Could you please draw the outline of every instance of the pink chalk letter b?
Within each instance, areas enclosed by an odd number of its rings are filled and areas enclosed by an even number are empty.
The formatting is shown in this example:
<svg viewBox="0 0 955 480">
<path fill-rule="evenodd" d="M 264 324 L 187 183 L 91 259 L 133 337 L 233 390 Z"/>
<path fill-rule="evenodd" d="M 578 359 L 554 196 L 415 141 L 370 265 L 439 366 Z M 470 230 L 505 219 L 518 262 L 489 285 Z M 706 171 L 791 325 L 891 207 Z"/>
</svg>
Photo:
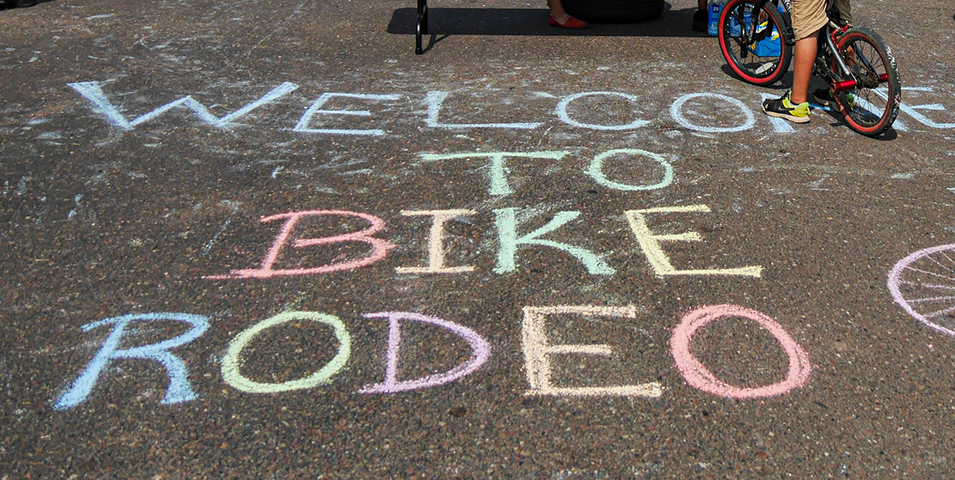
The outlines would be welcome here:
<svg viewBox="0 0 955 480">
<path fill-rule="evenodd" d="M 385 227 L 385 221 L 370 214 L 340 210 L 313 210 L 280 214 L 262 218 L 260 222 L 269 222 L 280 219 L 285 219 L 282 229 L 275 239 L 260 267 L 256 269 L 232 270 L 229 275 L 208 278 L 268 278 L 276 276 L 310 275 L 355 269 L 369 265 L 386 257 L 388 250 L 397 247 L 393 243 L 373 236 Z M 272 269 L 284 246 L 288 244 L 291 233 L 301 218 L 308 216 L 331 216 L 360 218 L 372 225 L 364 230 L 329 237 L 309 238 L 300 238 L 292 242 L 292 247 L 299 248 L 349 242 L 365 243 L 371 247 L 371 252 L 359 259 L 335 263 L 309 268 L 287 269 Z"/>
</svg>

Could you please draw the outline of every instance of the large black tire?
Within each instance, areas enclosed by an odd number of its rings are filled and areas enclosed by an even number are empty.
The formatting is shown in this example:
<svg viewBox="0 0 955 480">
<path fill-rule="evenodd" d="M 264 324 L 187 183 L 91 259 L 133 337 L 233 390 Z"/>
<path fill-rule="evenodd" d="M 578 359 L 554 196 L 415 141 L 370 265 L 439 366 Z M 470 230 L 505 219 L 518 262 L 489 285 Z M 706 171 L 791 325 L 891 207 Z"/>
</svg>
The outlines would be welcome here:
<svg viewBox="0 0 955 480">
<path fill-rule="evenodd" d="M 568 14 L 586 21 L 601 23 L 624 23 L 655 19 L 663 13 L 665 8 L 665 0 L 562 0 L 562 5 Z"/>
</svg>

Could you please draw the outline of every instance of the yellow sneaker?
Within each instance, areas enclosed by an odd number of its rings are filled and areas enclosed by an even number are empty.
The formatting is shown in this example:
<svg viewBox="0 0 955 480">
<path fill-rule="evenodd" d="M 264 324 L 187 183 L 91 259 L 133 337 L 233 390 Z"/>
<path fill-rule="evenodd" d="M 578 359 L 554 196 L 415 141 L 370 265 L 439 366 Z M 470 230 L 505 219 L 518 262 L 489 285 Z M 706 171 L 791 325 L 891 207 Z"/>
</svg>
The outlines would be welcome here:
<svg viewBox="0 0 955 480">
<path fill-rule="evenodd" d="M 793 104 L 790 99 L 791 95 L 791 91 L 789 91 L 778 99 L 773 99 L 765 100 L 762 105 L 764 112 L 769 115 L 775 117 L 782 118 L 795 123 L 808 123 L 810 120 L 810 110 L 809 103 L 805 102 L 798 104 Z"/>
</svg>

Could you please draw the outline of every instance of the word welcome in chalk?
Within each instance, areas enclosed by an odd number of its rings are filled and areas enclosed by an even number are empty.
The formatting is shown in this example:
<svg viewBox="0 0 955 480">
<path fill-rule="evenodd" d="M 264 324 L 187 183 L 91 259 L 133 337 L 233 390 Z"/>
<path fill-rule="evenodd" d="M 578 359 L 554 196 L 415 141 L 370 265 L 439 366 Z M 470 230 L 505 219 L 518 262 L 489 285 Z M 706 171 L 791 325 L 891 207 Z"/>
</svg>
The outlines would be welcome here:
<svg viewBox="0 0 955 480">
<path fill-rule="evenodd" d="M 216 128 L 227 128 L 237 125 L 240 118 L 265 105 L 274 102 L 299 88 L 295 83 L 285 82 L 274 88 L 261 97 L 232 112 L 220 117 L 212 113 L 209 108 L 189 95 L 165 104 L 131 119 L 126 118 L 121 107 L 114 104 L 103 91 L 100 82 L 88 81 L 67 84 L 88 100 L 95 111 L 114 127 L 127 131 L 176 109 L 185 109 L 193 112 L 200 121 Z M 707 92 L 698 92 L 682 95 L 674 100 L 669 109 L 672 119 L 686 129 L 707 133 L 729 133 L 750 130 L 756 126 L 756 118 L 750 105 L 739 100 L 725 95 Z M 356 117 L 367 118 L 375 115 L 367 109 L 369 104 L 398 101 L 408 96 L 399 94 L 379 94 L 332 92 L 324 92 L 309 105 L 291 131 L 309 134 L 375 136 L 386 135 L 383 128 L 321 128 L 313 125 L 320 120 L 346 121 Z M 554 109 L 557 118 L 562 122 L 573 127 L 605 131 L 633 130 L 648 125 L 650 121 L 636 118 L 620 124 L 597 124 L 580 121 L 572 117 L 569 106 L 573 103 L 588 97 L 602 97 L 627 101 L 637 105 L 644 103 L 639 97 L 627 93 L 608 91 L 589 91 L 570 95 L 559 100 Z M 442 111 L 450 93 L 445 91 L 429 91 L 423 100 L 427 105 L 426 126 L 438 129 L 536 129 L 545 124 L 541 121 L 489 122 L 464 122 L 452 123 L 442 120 Z M 736 125 L 727 126 L 698 124 L 685 113 L 689 101 L 704 101 L 709 111 L 718 106 L 737 110 Z M 901 111 L 923 125 L 938 129 L 955 129 L 955 122 L 940 122 L 926 116 L 925 111 L 948 111 L 944 105 L 935 103 L 919 105 L 901 104 Z M 772 117 L 760 116 L 770 123 L 776 132 L 794 132 L 793 128 L 786 121 Z M 931 96 L 932 88 L 906 86 L 907 95 L 923 93 Z M 910 130 L 905 121 L 898 119 L 894 124 L 895 129 L 901 131 Z M 720 114 L 722 120 L 735 118 L 729 114 Z M 326 107 L 329 103 L 340 105 L 336 108 Z M 884 92 L 876 90 L 876 94 L 885 96 Z"/>
<path fill-rule="evenodd" d="M 286 213 L 263 217 L 259 221 L 266 223 L 283 220 L 282 226 L 258 268 L 252 269 L 235 269 L 225 275 L 206 276 L 207 279 L 251 278 L 265 279 L 280 276 L 314 275 L 351 270 L 373 264 L 386 258 L 389 251 L 398 245 L 376 236 L 387 226 L 383 219 L 366 213 L 341 210 L 313 210 Z M 518 253 L 522 248 L 545 247 L 565 252 L 582 262 L 591 275 L 612 275 L 617 272 L 598 255 L 583 247 L 541 238 L 580 216 L 580 211 L 558 211 L 547 224 L 521 235 L 517 208 L 494 209 L 499 246 L 494 273 L 505 274 L 516 270 Z M 697 232 L 674 234 L 657 234 L 652 231 L 648 222 L 648 215 L 664 213 L 707 213 L 711 211 L 707 205 L 690 205 L 625 211 L 629 225 L 641 249 L 657 276 L 728 275 L 760 277 L 762 266 L 750 266 L 733 268 L 691 269 L 682 270 L 674 267 L 662 246 L 662 242 L 683 241 L 703 241 Z M 403 216 L 427 216 L 432 218 L 428 242 L 428 265 L 423 267 L 397 267 L 396 272 L 408 274 L 439 274 L 473 272 L 474 266 L 449 266 L 445 264 L 446 254 L 443 238 L 447 221 L 459 216 L 476 215 L 475 211 L 463 209 L 446 210 L 402 211 Z M 303 268 L 275 268 L 276 263 L 286 247 L 298 248 L 330 246 L 344 243 L 359 243 L 367 245 L 370 250 L 363 257 Z M 333 217 L 359 219 L 370 224 L 367 228 L 329 236 L 289 239 L 301 220 L 309 217 Z"/>
<path fill-rule="evenodd" d="M 725 397 L 743 399 L 781 395 L 802 386 L 808 381 L 811 370 L 808 355 L 776 321 L 756 311 L 733 305 L 705 306 L 687 314 L 674 331 L 671 343 L 671 353 L 681 374 L 689 385 L 706 392 Z M 351 335 L 343 322 L 333 315 L 314 312 L 285 312 L 262 321 L 235 336 L 220 363 L 223 379 L 230 386 L 244 392 L 264 394 L 309 389 L 329 384 L 332 378 L 349 360 L 352 349 Z M 387 319 L 389 326 L 384 381 L 359 389 L 361 394 L 391 394 L 440 386 L 467 376 L 478 370 L 491 357 L 491 345 L 485 338 L 470 328 L 447 320 L 411 312 L 380 312 L 363 315 L 370 319 Z M 188 367 L 171 351 L 200 337 L 209 327 L 208 317 L 179 313 L 149 313 L 112 317 L 82 326 L 86 332 L 112 324 L 112 330 L 95 356 L 53 405 L 58 410 L 70 409 L 86 401 L 101 376 L 108 373 L 109 364 L 122 359 L 142 359 L 155 361 L 165 368 L 169 381 L 162 403 L 173 404 L 191 401 L 198 397 L 188 379 Z M 665 389 L 659 382 L 589 387 L 557 387 L 550 361 L 556 355 L 610 356 L 612 347 L 604 344 L 552 344 L 546 332 L 547 318 L 558 315 L 619 318 L 627 321 L 637 318 L 636 307 L 578 306 L 523 307 L 522 343 L 526 379 L 530 387 L 525 394 L 548 396 L 605 396 L 660 397 Z M 690 346 L 694 335 L 701 327 L 727 317 L 738 317 L 754 321 L 777 339 L 790 359 L 786 379 L 770 385 L 757 387 L 738 387 L 722 382 L 691 353 Z M 258 382 L 247 377 L 241 372 L 243 350 L 258 335 L 266 330 L 293 321 L 313 321 L 332 328 L 337 344 L 337 353 L 325 366 L 307 377 L 278 383 Z M 443 329 L 465 340 L 471 349 L 470 359 L 447 371 L 412 380 L 400 380 L 401 322 L 415 322 Z M 122 349 L 118 347 L 134 322 L 169 322 L 183 322 L 190 326 L 189 330 L 175 337 L 152 344 Z"/>
</svg>

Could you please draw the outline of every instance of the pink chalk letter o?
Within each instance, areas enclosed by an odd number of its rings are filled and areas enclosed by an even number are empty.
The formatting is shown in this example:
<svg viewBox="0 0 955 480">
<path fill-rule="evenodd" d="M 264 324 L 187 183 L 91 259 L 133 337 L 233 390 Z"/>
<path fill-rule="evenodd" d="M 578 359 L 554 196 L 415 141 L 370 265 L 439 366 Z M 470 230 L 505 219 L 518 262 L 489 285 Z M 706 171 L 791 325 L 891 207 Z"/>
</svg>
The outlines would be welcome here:
<svg viewBox="0 0 955 480">
<path fill-rule="evenodd" d="M 811 369 L 808 353 L 786 332 L 782 326 L 769 317 L 757 311 L 734 305 L 705 306 L 691 312 L 682 318 L 681 322 L 674 330 L 671 340 L 671 352 L 681 373 L 689 385 L 702 391 L 723 397 L 739 399 L 750 399 L 781 395 L 802 386 L 808 381 Z M 690 344 L 694 335 L 698 329 L 724 317 L 740 317 L 753 320 L 773 335 L 780 343 L 789 358 L 789 370 L 785 380 L 771 385 L 754 388 L 742 388 L 730 385 L 717 379 L 690 351 Z"/>
</svg>

